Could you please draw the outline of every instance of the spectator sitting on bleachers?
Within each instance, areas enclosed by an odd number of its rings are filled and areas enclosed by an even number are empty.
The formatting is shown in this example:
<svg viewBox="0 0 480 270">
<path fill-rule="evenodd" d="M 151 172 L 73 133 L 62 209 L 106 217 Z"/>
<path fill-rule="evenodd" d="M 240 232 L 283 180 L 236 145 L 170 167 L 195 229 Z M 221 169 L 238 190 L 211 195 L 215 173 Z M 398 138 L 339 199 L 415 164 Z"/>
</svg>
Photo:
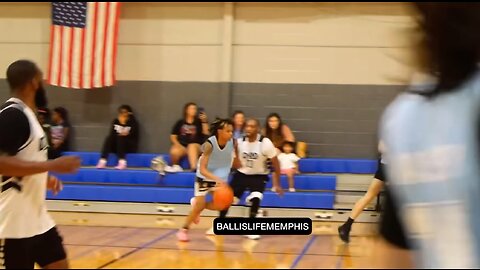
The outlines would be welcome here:
<svg viewBox="0 0 480 270">
<path fill-rule="evenodd" d="M 294 152 L 294 144 L 291 142 L 285 142 L 283 146 L 283 152 L 277 156 L 279 161 L 282 175 L 286 175 L 288 179 L 289 191 L 291 192 L 295 192 L 294 178 L 295 174 L 299 173 L 298 168 L 298 161 L 301 159 Z"/>
<path fill-rule="evenodd" d="M 234 131 L 233 138 L 235 139 L 242 138 L 245 134 L 244 135 L 245 121 L 245 116 L 244 112 L 240 111 L 235 111 L 232 117 L 232 120 L 234 124 Z"/>
<path fill-rule="evenodd" d="M 270 139 L 278 150 L 279 153 L 282 152 L 282 147 L 285 142 L 290 142 L 295 144 L 295 138 L 291 130 L 287 125 L 283 123 L 279 114 L 275 113 L 271 113 L 266 120 L 265 128 L 262 133 L 266 137 Z"/>
<path fill-rule="evenodd" d="M 114 168 L 122 170 L 127 168 L 127 163 L 125 158 L 127 153 L 136 153 L 138 149 L 139 137 L 139 125 L 133 113 L 132 108 L 128 105 L 121 105 L 118 110 L 118 116 L 113 121 L 110 130 L 110 132 L 105 141 L 102 152 L 101 158 L 97 164 L 97 168 L 102 169 L 106 167 L 108 157 L 109 153 L 115 153 L 119 159 L 118 165 Z"/>
<path fill-rule="evenodd" d="M 61 156 L 62 152 L 69 151 L 70 143 L 70 131 L 71 127 L 69 122 L 68 111 L 62 107 L 58 107 L 53 110 L 52 117 L 52 122 L 50 128 L 51 144 L 48 151 L 49 159 L 53 159 L 57 158 Z"/>
<path fill-rule="evenodd" d="M 209 134 L 209 128 L 207 116 L 203 110 L 198 110 L 196 103 L 187 103 L 184 107 L 183 118 L 177 121 L 172 130 L 170 138 L 172 143 L 170 151 L 172 165 L 166 167 L 165 171 L 170 173 L 183 171 L 183 168 L 179 165 L 180 161 L 183 157 L 187 156 L 190 164 L 190 170 L 195 171 L 200 153 L 200 146 Z"/>
<path fill-rule="evenodd" d="M 52 146 L 50 130 L 51 129 L 50 118 L 50 110 L 47 108 L 38 108 L 37 111 L 37 117 L 39 122 L 43 129 L 48 141 L 49 146 Z"/>
</svg>

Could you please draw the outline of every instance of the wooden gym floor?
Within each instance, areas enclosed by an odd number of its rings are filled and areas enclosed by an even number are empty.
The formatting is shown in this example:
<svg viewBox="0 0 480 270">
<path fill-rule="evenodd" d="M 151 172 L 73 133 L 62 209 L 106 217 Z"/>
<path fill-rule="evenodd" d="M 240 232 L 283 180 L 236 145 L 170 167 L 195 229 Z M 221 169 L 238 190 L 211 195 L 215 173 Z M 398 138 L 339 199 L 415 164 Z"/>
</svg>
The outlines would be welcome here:
<svg viewBox="0 0 480 270">
<path fill-rule="evenodd" d="M 212 218 L 204 217 L 199 225 L 192 227 L 190 235 L 191 241 L 187 243 L 179 243 L 174 234 L 185 218 L 181 216 L 166 216 L 53 212 L 52 215 L 57 222 L 67 250 L 71 268 L 109 269 L 122 268 L 250 268 L 290 269 L 297 268 L 410 268 L 409 254 L 388 245 L 377 236 L 376 224 L 368 223 L 353 224 L 351 243 L 347 245 L 343 244 L 336 234 L 339 223 L 315 222 L 312 236 L 263 236 L 259 241 L 246 239 L 241 236 L 205 236 L 205 232 L 212 222 Z"/>
</svg>

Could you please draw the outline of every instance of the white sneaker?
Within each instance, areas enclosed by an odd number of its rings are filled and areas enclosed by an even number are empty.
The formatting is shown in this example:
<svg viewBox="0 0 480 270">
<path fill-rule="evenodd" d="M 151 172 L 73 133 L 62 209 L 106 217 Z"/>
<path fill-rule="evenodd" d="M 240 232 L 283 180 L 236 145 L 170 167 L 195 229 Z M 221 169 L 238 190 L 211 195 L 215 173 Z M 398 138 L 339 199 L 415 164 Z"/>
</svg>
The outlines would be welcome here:
<svg viewBox="0 0 480 270">
<path fill-rule="evenodd" d="M 261 238 L 260 235 L 247 235 L 243 236 L 251 240 L 259 240 Z"/>
<path fill-rule="evenodd" d="M 215 235 L 213 227 L 209 227 L 211 228 L 204 233 L 207 235 Z"/>
<path fill-rule="evenodd" d="M 183 168 L 181 166 L 177 165 L 172 165 L 174 166 L 166 166 L 164 170 L 169 173 L 183 172 Z"/>
<path fill-rule="evenodd" d="M 289 188 L 289 192 L 296 192 L 295 188 Z"/>
</svg>

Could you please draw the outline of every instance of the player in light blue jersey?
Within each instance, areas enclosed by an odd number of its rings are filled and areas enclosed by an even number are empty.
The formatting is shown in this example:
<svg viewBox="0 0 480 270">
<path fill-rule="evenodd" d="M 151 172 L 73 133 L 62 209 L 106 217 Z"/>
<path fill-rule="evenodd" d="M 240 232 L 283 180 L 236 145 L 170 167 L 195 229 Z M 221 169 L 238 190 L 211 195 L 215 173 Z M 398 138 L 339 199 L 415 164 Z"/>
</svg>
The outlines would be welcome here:
<svg viewBox="0 0 480 270">
<path fill-rule="evenodd" d="M 178 241 L 189 241 L 188 232 L 191 223 L 198 224 L 200 215 L 204 209 L 215 210 L 222 210 L 215 207 L 212 202 L 206 202 L 205 198 L 206 194 L 213 191 L 215 187 L 226 185 L 235 157 L 235 147 L 232 139 L 233 135 L 233 124 L 231 120 L 225 119 L 218 119 L 211 125 L 211 135 L 202 146 L 202 154 L 198 162 L 194 192 L 194 197 L 191 201 L 192 209 L 187 218 L 184 225 L 177 234 Z"/>
<path fill-rule="evenodd" d="M 480 3 L 437 2 L 419 2 L 414 4 L 419 15 L 418 21 L 423 39 L 418 50 L 421 67 L 420 71 L 434 78 L 433 82 L 418 84 L 407 92 L 399 95 L 389 106 L 382 117 L 380 135 L 386 146 L 386 160 L 390 191 L 397 207 L 384 210 L 399 213 L 401 222 L 404 226 L 409 243 L 415 250 L 416 268 L 480 268 L 480 74 L 478 65 L 480 58 Z M 381 231 L 388 240 L 393 238 L 387 227 Z"/>
</svg>

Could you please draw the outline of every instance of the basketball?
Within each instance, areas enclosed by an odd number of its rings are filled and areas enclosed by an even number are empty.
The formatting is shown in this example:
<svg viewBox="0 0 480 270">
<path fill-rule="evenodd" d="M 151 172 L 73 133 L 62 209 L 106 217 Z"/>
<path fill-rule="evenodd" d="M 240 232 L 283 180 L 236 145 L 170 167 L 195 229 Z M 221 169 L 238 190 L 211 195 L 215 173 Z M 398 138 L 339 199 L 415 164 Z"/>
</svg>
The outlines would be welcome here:
<svg viewBox="0 0 480 270">
<path fill-rule="evenodd" d="M 233 191 L 228 185 L 224 187 L 217 187 L 213 193 L 213 203 L 216 208 L 225 209 L 229 207 L 233 202 L 234 194 L 233 196 Z"/>
</svg>

